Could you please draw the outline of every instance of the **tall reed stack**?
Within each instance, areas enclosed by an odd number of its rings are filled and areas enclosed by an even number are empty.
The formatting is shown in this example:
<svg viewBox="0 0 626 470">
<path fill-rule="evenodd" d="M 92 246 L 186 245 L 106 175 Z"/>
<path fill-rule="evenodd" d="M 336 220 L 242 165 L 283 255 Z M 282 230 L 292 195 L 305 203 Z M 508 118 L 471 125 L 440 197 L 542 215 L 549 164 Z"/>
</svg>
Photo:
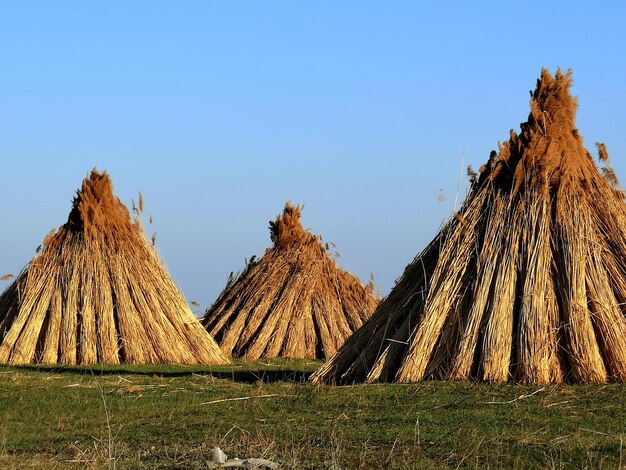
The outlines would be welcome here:
<svg viewBox="0 0 626 470">
<path fill-rule="evenodd" d="M 155 249 L 147 243 L 140 222 L 131 219 L 128 209 L 114 196 L 111 181 L 106 173 L 101 174 L 94 170 L 83 183 L 75 198 L 67 223 L 45 238 L 41 251 L 0 297 L 0 364 L 117 364 L 122 362 L 136 364 L 159 363 L 203 364 L 222 364 L 230 362 L 193 314 L 159 259 Z"/>
<path fill-rule="evenodd" d="M 378 299 L 373 295 L 371 283 L 364 287 L 356 277 L 339 268 L 319 238 L 303 228 L 301 224 L 301 208 L 287 203 L 283 213 L 269 224 L 273 247 L 269 248 L 261 259 L 251 260 L 240 274 L 231 277 L 221 295 L 207 311 L 203 323 L 220 345 L 225 354 L 252 359 L 271 357 L 312 358 L 329 358 L 375 309 Z"/>
<path fill-rule="evenodd" d="M 481 169 L 460 212 L 451 218 L 426 249 L 409 265 L 388 297 L 384 299 L 368 322 L 312 377 L 315 382 L 342 383 L 390 381 L 412 382 L 430 378 L 498 382 L 514 381 L 532 384 L 568 382 L 585 383 L 626 382 L 626 206 L 611 168 L 598 169 L 575 126 L 576 101 L 569 92 L 573 77 L 558 70 L 554 77 L 545 68 L 530 99 L 530 114 L 519 135 L 513 132 Z M 601 162 L 608 159 L 605 146 L 598 145 Z"/>
</svg>

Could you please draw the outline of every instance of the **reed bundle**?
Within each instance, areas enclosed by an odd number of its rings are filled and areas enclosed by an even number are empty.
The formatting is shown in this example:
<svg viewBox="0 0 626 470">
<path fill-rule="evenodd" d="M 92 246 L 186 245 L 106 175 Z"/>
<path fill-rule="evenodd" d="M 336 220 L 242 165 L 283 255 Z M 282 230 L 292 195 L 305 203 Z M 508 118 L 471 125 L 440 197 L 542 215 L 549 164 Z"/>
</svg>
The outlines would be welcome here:
<svg viewBox="0 0 626 470">
<path fill-rule="evenodd" d="M 140 223 L 131 219 L 128 209 L 115 197 L 108 175 L 94 170 L 83 183 L 75 198 L 67 223 L 45 238 L 42 250 L 0 297 L 0 364 L 83 364 L 154 363 L 213 364 L 230 362 L 193 314 L 158 257 L 154 248 L 148 245 Z"/>
<path fill-rule="evenodd" d="M 372 293 L 373 285 L 363 286 L 357 278 L 338 267 L 319 238 L 303 228 L 300 221 L 301 208 L 287 203 L 283 213 L 270 223 L 272 246 L 259 260 L 252 259 L 241 273 L 231 277 L 222 293 L 206 313 L 202 323 L 219 343 L 224 353 L 251 359 L 266 357 L 316 358 L 329 358 L 373 311 L 379 301 Z"/>
<path fill-rule="evenodd" d="M 433 241 L 407 268 L 390 294 L 381 303 L 373 315 L 311 379 L 316 382 L 343 383 L 387 381 L 412 382 L 429 378 L 541 384 L 562 382 L 595 383 L 626 380 L 626 206 L 621 192 L 616 189 L 613 171 L 599 171 L 575 127 L 576 101 L 570 94 L 571 72 L 564 74 L 559 70 L 554 76 L 544 69 L 531 96 L 529 120 L 521 125 L 520 135 L 512 131 L 509 138 L 481 169 L 459 214 L 449 220 Z M 598 145 L 601 162 L 609 159 L 604 145 Z"/>
</svg>

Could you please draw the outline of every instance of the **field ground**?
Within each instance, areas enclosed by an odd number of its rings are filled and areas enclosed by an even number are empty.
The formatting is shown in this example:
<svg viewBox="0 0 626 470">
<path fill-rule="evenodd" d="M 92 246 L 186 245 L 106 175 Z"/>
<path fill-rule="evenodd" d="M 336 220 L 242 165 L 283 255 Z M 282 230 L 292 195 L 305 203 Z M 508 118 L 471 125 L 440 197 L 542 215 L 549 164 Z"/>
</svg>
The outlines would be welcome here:
<svg viewBox="0 0 626 470">
<path fill-rule="evenodd" d="M 392 384 L 344 387 L 313 386 L 305 383 L 307 375 L 320 364 L 312 361 L 264 361 L 212 368 L 155 366 L 83 367 L 62 368 L 38 367 L 0 368 L 0 468 L 205 468 L 213 447 L 218 445 L 231 457 L 262 457 L 282 463 L 284 468 L 332 469 L 379 468 L 620 468 L 623 464 L 626 433 L 625 389 L 624 385 L 535 387 L 435 382 L 407 385 Z"/>
</svg>

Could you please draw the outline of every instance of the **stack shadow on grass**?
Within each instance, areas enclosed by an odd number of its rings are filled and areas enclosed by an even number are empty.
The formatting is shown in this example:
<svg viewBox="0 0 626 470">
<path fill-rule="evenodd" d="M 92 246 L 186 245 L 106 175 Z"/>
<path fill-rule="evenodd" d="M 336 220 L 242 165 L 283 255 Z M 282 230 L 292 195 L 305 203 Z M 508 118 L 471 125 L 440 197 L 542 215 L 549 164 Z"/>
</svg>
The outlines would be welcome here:
<svg viewBox="0 0 626 470">
<path fill-rule="evenodd" d="M 14 367 L 19 370 L 63 374 L 69 374 L 93 376 L 116 376 L 135 375 L 153 377 L 175 378 L 180 377 L 190 377 L 196 375 L 209 376 L 222 380 L 231 380 L 235 382 L 251 384 L 261 382 L 269 384 L 270 383 L 286 382 L 303 384 L 308 383 L 312 370 L 293 369 L 271 370 L 257 369 L 239 370 L 235 369 L 227 370 L 213 370 L 209 368 L 201 368 L 195 367 L 191 370 L 160 370 L 156 368 L 152 370 L 137 370 L 131 367 L 91 367 L 81 366 L 55 367 L 35 365 L 23 365 Z M 178 365 L 171 368 L 179 369 Z"/>
</svg>

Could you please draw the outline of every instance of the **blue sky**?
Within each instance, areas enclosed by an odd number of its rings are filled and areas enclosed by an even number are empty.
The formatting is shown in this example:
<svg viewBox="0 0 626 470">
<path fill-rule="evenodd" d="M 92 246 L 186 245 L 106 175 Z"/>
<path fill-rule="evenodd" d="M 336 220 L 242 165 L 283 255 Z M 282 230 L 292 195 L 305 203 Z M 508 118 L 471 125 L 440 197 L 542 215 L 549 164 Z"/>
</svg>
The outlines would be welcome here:
<svg viewBox="0 0 626 470">
<path fill-rule="evenodd" d="M 66 221 L 74 191 L 92 167 L 109 171 L 119 197 L 126 204 L 142 190 L 148 214 L 154 214 L 157 247 L 187 298 L 208 307 L 222 289 L 229 273 L 243 268 L 243 260 L 269 247 L 268 223 L 288 200 L 305 205 L 303 224 L 338 246 L 340 264 L 366 281 L 373 272 L 379 292 L 386 295 L 405 266 L 430 241 L 453 208 L 461 161 L 479 168 L 491 150 L 527 117 L 529 96 L 542 67 L 573 69 L 579 104 L 578 127 L 593 155 L 596 141 L 605 141 L 619 178 L 626 179 L 626 56 L 625 7 L 619 2 L 518 2 L 510 5 L 497 2 L 223 2 L 0 2 L 0 205 L 5 223 L 0 232 L 0 274 L 17 272 L 30 260 L 45 234 Z"/>
</svg>

